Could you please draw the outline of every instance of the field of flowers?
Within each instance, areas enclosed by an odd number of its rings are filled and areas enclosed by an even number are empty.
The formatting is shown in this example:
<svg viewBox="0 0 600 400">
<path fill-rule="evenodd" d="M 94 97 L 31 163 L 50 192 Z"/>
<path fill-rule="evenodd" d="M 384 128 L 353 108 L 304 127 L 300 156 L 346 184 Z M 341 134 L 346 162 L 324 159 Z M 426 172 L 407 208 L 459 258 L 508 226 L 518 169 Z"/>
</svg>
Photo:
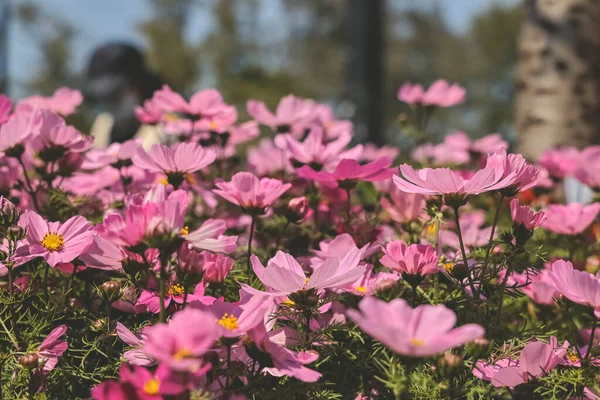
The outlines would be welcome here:
<svg viewBox="0 0 600 400">
<path fill-rule="evenodd" d="M 111 144 L 107 149 L 92 149 L 93 139 L 64 122 L 82 102 L 81 93 L 63 87 L 51 97 L 32 96 L 16 104 L 0 95 L 0 399 L 93 399 L 97 400 L 206 399 L 599 399 L 600 318 L 600 225 L 597 221 L 600 207 L 589 187 L 600 190 L 600 147 L 551 149 L 535 164 L 507 151 L 508 143 L 497 133 L 475 140 L 458 131 L 437 144 L 427 142 L 427 125 L 437 108 L 460 104 L 466 96 L 463 88 L 439 80 L 427 89 L 406 83 L 397 96 L 410 105 L 412 112 L 398 121 L 419 143 L 408 155 L 393 147 L 353 144 L 351 122 L 336 119 L 330 107 L 290 95 L 282 99 L 274 112 L 255 99 L 246 103 L 250 121 L 238 122 L 238 112 L 214 90 L 200 91 L 187 100 L 166 86 L 136 110 L 139 120 L 160 130 L 166 140 L 144 149 L 140 140 Z"/>
</svg>

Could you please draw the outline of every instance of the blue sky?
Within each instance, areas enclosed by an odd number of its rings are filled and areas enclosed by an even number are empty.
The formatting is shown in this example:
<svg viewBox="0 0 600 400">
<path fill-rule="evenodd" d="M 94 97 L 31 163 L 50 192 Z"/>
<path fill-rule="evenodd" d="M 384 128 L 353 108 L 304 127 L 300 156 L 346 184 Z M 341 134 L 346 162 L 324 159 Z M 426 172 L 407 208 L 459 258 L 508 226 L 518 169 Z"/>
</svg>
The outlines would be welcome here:
<svg viewBox="0 0 600 400">
<path fill-rule="evenodd" d="M 72 66 L 78 70 L 82 68 L 94 47 L 109 40 L 120 40 L 129 41 L 144 47 L 143 37 L 136 31 L 136 23 L 152 18 L 152 11 L 146 0 L 35 0 L 43 9 L 72 23 L 77 31 L 76 39 L 74 44 Z M 17 88 L 35 75 L 40 60 L 38 52 L 30 36 L 20 24 L 13 22 L 10 27 L 9 58 L 9 75 L 12 82 L 13 95 L 19 97 L 23 94 Z M 452 28 L 458 32 L 467 26 L 470 19 L 495 4 L 515 4 L 520 0 L 387 0 L 397 6 L 403 8 L 427 9 L 438 5 L 442 8 L 444 16 Z M 200 7 L 194 10 L 196 22 L 186 34 L 190 40 L 200 40 L 211 28 L 211 22 Z M 280 0 L 262 0 L 265 11 L 260 19 L 273 19 L 275 26 L 278 19 L 272 17 L 278 14 L 275 7 Z M 19 0 L 12 0 L 14 5 Z"/>
</svg>

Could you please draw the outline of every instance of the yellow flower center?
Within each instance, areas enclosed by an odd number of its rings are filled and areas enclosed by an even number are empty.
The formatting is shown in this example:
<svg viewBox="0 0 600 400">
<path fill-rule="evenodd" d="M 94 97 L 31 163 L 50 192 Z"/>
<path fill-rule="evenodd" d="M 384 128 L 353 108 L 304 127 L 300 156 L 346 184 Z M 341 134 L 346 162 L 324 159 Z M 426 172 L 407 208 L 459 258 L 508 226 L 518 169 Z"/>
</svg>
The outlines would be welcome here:
<svg viewBox="0 0 600 400">
<path fill-rule="evenodd" d="M 197 181 L 196 177 L 192 174 L 189 173 L 185 175 L 185 179 L 189 184 L 193 185 L 197 183 Z"/>
<path fill-rule="evenodd" d="M 185 226 L 181 229 L 180 234 L 183 235 L 188 235 L 189 233 L 189 227 L 187 226 Z"/>
<path fill-rule="evenodd" d="M 189 358 L 193 356 L 192 352 L 188 349 L 184 347 L 184 348 L 179 349 L 173 356 L 173 359 L 177 361 L 183 360 L 184 359 Z"/>
<path fill-rule="evenodd" d="M 173 296 L 177 296 L 181 295 L 185 292 L 185 288 L 180 284 L 176 284 L 168 287 L 167 292 L 169 295 Z"/>
<path fill-rule="evenodd" d="M 361 293 L 365 293 L 367 289 L 363 286 L 359 286 L 355 288 L 355 290 Z"/>
<path fill-rule="evenodd" d="M 435 223 L 431 223 L 426 225 L 426 232 L 428 235 L 432 235 L 436 233 L 436 225 Z"/>
<path fill-rule="evenodd" d="M 425 343 L 423 340 L 416 338 L 411 338 L 410 340 L 410 344 L 416 347 L 421 347 L 425 345 Z"/>
<path fill-rule="evenodd" d="M 209 124 L 209 128 L 212 130 L 214 130 L 218 128 L 218 126 L 219 126 L 217 121 L 211 121 Z"/>
<path fill-rule="evenodd" d="M 220 320 L 217 320 L 218 323 L 225 328 L 232 331 L 238 328 L 239 327 L 237 318 L 233 315 L 231 315 L 227 313 L 225 313 Z"/>
<path fill-rule="evenodd" d="M 567 353 L 567 358 L 573 363 L 575 363 L 579 361 L 579 358 L 576 353 L 572 350 L 568 350 Z"/>
<path fill-rule="evenodd" d="M 446 272 L 451 274 L 455 266 L 455 264 L 451 262 L 446 262 L 448 263 L 444 263 L 443 266 Z"/>
<path fill-rule="evenodd" d="M 290 299 L 287 299 L 283 301 L 283 303 L 289 306 L 294 306 L 295 304 L 295 302 L 294 301 Z"/>
<path fill-rule="evenodd" d="M 144 383 L 143 389 L 144 393 L 148 394 L 149 395 L 157 395 L 159 392 L 160 386 L 160 382 L 158 379 L 154 378 Z"/>
<path fill-rule="evenodd" d="M 41 244 L 43 247 L 50 251 L 56 251 L 62 248 L 64 244 L 64 239 L 63 235 L 52 232 L 48 232 L 42 239 Z"/>
<path fill-rule="evenodd" d="M 166 113 L 162 115 L 164 116 L 163 117 L 166 121 L 171 122 L 176 121 L 180 118 L 179 117 L 177 114 L 173 113 Z"/>
<path fill-rule="evenodd" d="M 165 186 L 167 186 L 169 183 L 167 178 L 165 177 L 159 178 L 157 182 Z"/>
<path fill-rule="evenodd" d="M 306 284 L 304 285 L 308 284 L 309 280 L 308 276 L 307 278 L 306 276 L 304 284 Z"/>
</svg>

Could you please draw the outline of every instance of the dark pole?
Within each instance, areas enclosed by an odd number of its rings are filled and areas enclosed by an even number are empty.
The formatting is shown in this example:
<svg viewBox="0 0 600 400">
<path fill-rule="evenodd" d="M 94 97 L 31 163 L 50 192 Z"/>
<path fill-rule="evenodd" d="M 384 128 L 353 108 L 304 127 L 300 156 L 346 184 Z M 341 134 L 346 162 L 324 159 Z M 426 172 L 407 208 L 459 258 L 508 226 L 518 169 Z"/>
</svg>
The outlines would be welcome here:
<svg viewBox="0 0 600 400">
<path fill-rule="evenodd" d="M 346 69 L 346 97 L 356 108 L 353 119 L 355 124 L 357 139 L 362 140 L 366 139 L 379 145 L 385 144 L 385 140 L 383 120 L 384 116 L 384 98 L 383 91 L 385 74 L 384 51 L 385 17 L 385 0 L 347 0 L 346 7 L 346 47 L 345 51 Z"/>
<path fill-rule="evenodd" d="M 0 0 L 0 93 L 6 93 L 8 89 L 8 28 L 10 15 L 9 0 Z"/>
</svg>

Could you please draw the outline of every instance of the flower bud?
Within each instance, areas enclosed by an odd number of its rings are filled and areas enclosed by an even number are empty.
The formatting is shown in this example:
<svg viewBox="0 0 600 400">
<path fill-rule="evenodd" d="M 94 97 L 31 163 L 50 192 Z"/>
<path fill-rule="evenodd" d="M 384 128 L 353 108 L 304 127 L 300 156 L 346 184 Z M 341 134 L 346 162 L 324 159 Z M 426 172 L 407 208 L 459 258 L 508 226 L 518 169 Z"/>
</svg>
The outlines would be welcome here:
<svg viewBox="0 0 600 400">
<path fill-rule="evenodd" d="M 20 214 L 18 210 L 13 203 L 6 199 L 0 196 L 0 229 L 3 230 L 7 229 L 12 226 L 17 224 L 20 218 Z"/>
<path fill-rule="evenodd" d="M 207 251 L 204 251 L 200 254 L 203 260 L 202 265 L 202 269 L 204 272 L 203 280 L 206 282 L 213 282 L 215 283 L 222 282 L 232 270 L 234 265 L 234 260 L 230 257 L 219 254 L 213 254 Z"/>
<path fill-rule="evenodd" d="M 469 272 L 469 268 L 463 263 L 458 263 L 453 266 L 454 267 L 449 268 L 445 266 L 446 271 L 449 271 L 449 274 L 454 278 L 460 281 L 464 280 L 468 276 Z"/>
<path fill-rule="evenodd" d="M 103 283 L 101 287 L 101 291 L 100 295 L 107 301 L 112 302 L 118 300 L 121 296 L 121 284 L 116 281 L 108 281 Z"/>
<path fill-rule="evenodd" d="M 16 225 L 9 227 L 6 232 L 6 236 L 8 240 L 15 242 L 23 240 L 27 237 L 27 230 L 24 228 L 20 226 Z"/>
<path fill-rule="evenodd" d="M 308 199 L 304 196 L 300 197 L 294 198 L 289 201 L 286 211 L 284 211 L 285 215 L 289 222 L 294 223 L 300 222 L 305 218 L 308 213 L 309 209 Z"/>
<path fill-rule="evenodd" d="M 39 362 L 39 356 L 35 353 L 31 353 L 21 356 L 18 360 L 19 364 L 24 367 L 28 369 L 34 369 L 38 366 Z"/>
</svg>

